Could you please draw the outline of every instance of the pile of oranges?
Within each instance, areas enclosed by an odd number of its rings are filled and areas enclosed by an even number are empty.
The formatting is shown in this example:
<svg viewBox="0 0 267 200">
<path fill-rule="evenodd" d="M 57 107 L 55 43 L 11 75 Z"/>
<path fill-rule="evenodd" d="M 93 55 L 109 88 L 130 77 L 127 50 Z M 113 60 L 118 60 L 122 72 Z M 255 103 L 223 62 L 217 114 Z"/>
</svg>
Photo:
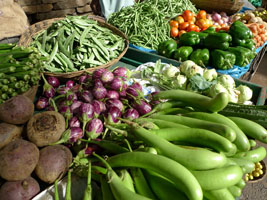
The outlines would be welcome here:
<svg viewBox="0 0 267 200">
<path fill-rule="evenodd" d="M 198 14 L 196 15 L 189 10 L 185 10 L 182 15 L 180 15 L 170 21 L 171 30 L 170 33 L 171 37 L 175 38 L 176 37 L 180 37 L 180 35 L 186 32 L 192 31 L 199 32 L 205 30 L 211 26 L 213 25 L 213 21 L 206 18 L 207 16 L 207 12 L 204 10 L 200 10 Z"/>
</svg>

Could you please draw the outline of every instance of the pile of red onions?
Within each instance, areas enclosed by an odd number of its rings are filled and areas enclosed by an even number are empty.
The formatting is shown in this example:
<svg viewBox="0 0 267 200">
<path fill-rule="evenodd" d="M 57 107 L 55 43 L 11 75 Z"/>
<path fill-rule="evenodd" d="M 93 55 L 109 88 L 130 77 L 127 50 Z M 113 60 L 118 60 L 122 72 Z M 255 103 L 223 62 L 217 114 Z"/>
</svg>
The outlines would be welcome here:
<svg viewBox="0 0 267 200">
<path fill-rule="evenodd" d="M 207 19 L 212 20 L 214 22 L 213 25 L 220 25 L 224 24 L 225 26 L 229 26 L 232 22 L 232 18 L 228 16 L 227 15 L 225 12 L 219 12 L 221 13 L 214 12 L 211 14 L 207 14 Z"/>
<path fill-rule="evenodd" d="M 68 142 L 72 143 L 85 136 L 90 139 L 100 138 L 104 128 L 104 122 L 110 125 L 120 122 L 119 118 L 129 119 L 132 120 L 151 111 L 152 109 L 151 105 L 147 102 L 142 91 L 142 86 L 136 82 L 131 85 L 126 84 L 126 80 L 130 78 L 128 69 L 123 67 L 118 67 L 111 72 L 106 69 L 99 69 L 93 72 L 93 74 L 80 76 L 78 80 L 69 80 L 63 84 L 55 77 L 48 77 L 44 80 L 43 95 L 36 101 L 36 108 L 40 110 L 53 110 L 57 109 L 65 117 L 68 131 L 70 131 Z"/>
</svg>

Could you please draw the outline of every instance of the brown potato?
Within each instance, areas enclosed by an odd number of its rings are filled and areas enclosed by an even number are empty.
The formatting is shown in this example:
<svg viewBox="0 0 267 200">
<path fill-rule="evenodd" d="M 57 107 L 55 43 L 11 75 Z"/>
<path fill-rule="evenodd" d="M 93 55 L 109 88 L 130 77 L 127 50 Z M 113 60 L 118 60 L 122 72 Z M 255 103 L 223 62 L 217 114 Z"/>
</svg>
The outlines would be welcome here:
<svg viewBox="0 0 267 200">
<path fill-rule="evenodd" d="M 40 189 L 38 182 L 33 178 L 31 177 L 29 177 L 25 179 L 20 181 L 16 181 L 8 182 L 4 183 L 0 189 L 0 195 L 1 199 L 6 200 L 27 200 L 32 199 L 35 195 L 39 193 Z"/>
<path fill-rule="evenodd" d="M 4 123 L 0 123 L 0 149 L 7 145 L 9 143 L 13 140 L 20 137 L 23 129 L 23 127 L 20 127 L 12 124 Z"/>
<path fill-rule="evenodd" d="M 2 104 L 0 106 L 0 120 L 7 123 L 14 124 L 23 124 L 27 122 L 30 119 L 34 112 L 34 105 L 32 101 L 29 98 L 22 95 L 18 95 L 18 96 L 13 97 Z"/>
<path fill-rule="evenodd" d="M 35 144 L 32 143 L 28 141 L 21 139 L 16 139 L 4 147 L 0 152 L 0 176 L 6 180 L 11 181 L 16 181 L 25 179 L 31 175 L 31 174 L 34 170 L 38 162 L 39 158 L 39 151 Z"/>
<path fill-rule="evenodd" d="M 70 150 L 66 147 L 62 145 L 55 145 L 53 146 L 48 146 L 40 150 L 40 156 L 39 161 L 35 169 L 35 172 L 38 177 L 43 181 L 47 183 L 52 183 L 57 179 L 62 177 L 67 171 L 72 161 L 72 154 Z"/>
<path fill-rule="evenodd" d="M 53 111 L 44 111 L 46 112 L 39 113 L 32 116 L 27 125 L 27 135 L 28 139 L 39 147 L 47 146 L 48 145 L 52 143 L 56 142 L 61 138 L 62 134 L 65 130 L 65 121 L 64 117 L 60 113 Z"/>
</svg>

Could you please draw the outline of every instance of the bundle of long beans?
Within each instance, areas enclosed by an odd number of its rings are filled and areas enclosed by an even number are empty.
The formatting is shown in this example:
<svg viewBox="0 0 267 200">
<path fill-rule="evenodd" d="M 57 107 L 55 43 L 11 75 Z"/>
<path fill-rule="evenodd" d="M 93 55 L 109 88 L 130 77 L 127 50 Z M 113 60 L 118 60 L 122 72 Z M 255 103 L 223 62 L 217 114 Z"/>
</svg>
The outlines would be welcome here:
<svg viewBox="0 0 267 200">
<path fill-rule="evenodd" d="M 23 47 L 15 46 L 15 44 L 0 44 L 0 103 L 2 103 L 8 99 L 12 97 L 25 92 L 29 90 L 32 86 L 37 85 L 40 78 L 40 72 L 42 69 L 44 57 L 42 57 L 40 53 L 34 48 L 27 48 Z"/>
<path fill-rule="evenodd" d="M 169 19 L 181 13 L 185 10 L 190 10 L 196 13 L 196 9 L 192 3 L 188 0 L 147 0 L 141 3 L 137 3 L 130 7 L 126 7 L 122 8 L 119 12 L 114 13 L 109 17 L 108 22 L 113 25 L 117 27 L 128 36 L 129 41 L 133 44 L 139 46 L 147 48 L 156 50 L 158 46 L 161 42 L 169 39 L 170 27 L 168 23 Z"/>
</svg>

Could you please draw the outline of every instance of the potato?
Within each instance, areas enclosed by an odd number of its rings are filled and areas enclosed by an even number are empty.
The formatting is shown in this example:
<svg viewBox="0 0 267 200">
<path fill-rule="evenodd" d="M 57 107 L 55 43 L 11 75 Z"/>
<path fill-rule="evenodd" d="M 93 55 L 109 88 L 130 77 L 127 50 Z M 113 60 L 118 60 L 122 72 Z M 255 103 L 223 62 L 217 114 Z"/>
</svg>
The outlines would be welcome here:
<svg viewBox="0 0 267 200">
<path fill-rule="evenodd" d="M 27 135 L 28 139 L 39 147 L 40 147 L 46 146 L 52 143 L 56 142 L 61 138 L 62 134 L 65 130 L 65 121 L 64 117 L 60 113 L 53 111 L 44 111 L 46 112 L 39 113 L 32 116 L 27 125 Z"/>
<path fill-rule="evenodd" d="M 25 179 L 20 181 L 16 181 L 8 182 L 4 183 L 0 189 L 0 195 L 1 199 L 6 200 L 27 200 L 32 199 L 35 195 L 39 193 L 40 189 L 38 182 L 33 178 L 31 177 L 29 177 Z"/>
<path fill-rule="evenodd" d="M 9 143 L 13 140 L 20 137 L 23 129 L 23 127 L 19 127 L 15 125 L 6 123 L 0 123 L 0 149 L 7 145 Z"/>
<path fill-rule="evenodd" d="M 0 152 L 0 176 L 4 179 L 8 180 L 9 181 L 17 181 L 25 179 L 31 175 L 31 174 L 34 170 L 38 162 L 39 158 L 39 150 L 36 146 L 36 145 L 28 141 L 21 139 L 16 139 L 4 147 Z"/>
<path fill-rule="evenodd" d="M 0 120 L 7 123 L 14 124 L 23 124 L 27 122 L 30 119 L 34 112 L 34 105 L 32 101 L 29 98 L 22 95 L 18 95 L 18 96 L 13 97 L 2 104 L 0 106 Z"/>
<path fill-rule="evenodd" d="M 72 161 L 72 154 L 70 150 L 66 147 L 62 145 L 55 145 L 53 146 L 48 146 L 40 150 L 40 156 L 39 161 L 35 169 L 35 172 L 38 177 L 43 181 L 47 183 L 52 183 L 57 179 L 61 178 L 67 171 Z"/>
</svg>

